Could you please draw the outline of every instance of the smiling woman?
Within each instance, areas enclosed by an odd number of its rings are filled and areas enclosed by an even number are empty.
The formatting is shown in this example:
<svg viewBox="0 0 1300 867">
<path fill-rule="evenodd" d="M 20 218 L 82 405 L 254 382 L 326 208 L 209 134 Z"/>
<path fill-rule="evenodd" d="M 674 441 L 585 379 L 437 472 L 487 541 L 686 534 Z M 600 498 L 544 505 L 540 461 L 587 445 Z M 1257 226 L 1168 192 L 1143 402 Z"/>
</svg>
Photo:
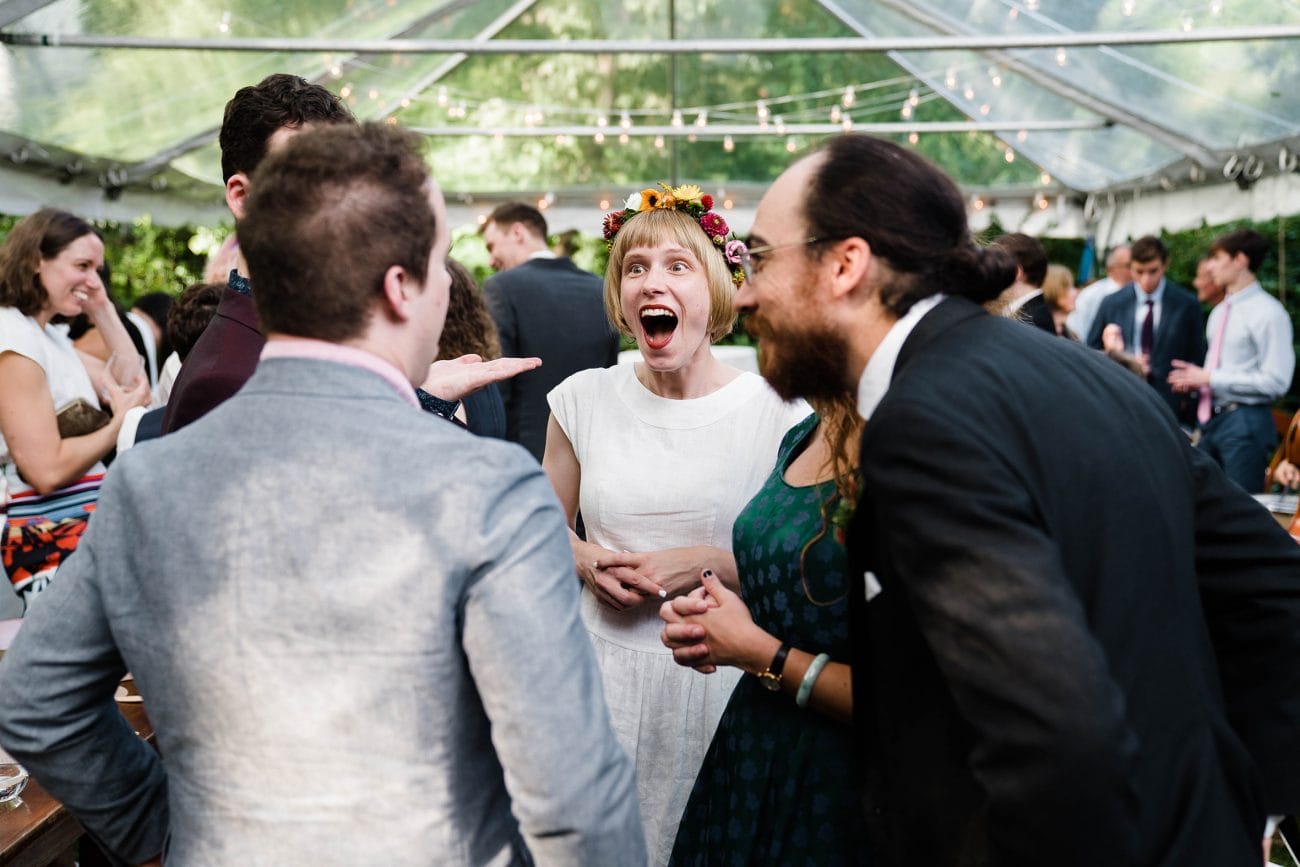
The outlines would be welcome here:
<svg viewBox="0 0 1300 867">
<path fill-rule="evenodd" d="M 616 733 L 636 764 L 639 800 L 653 866 L 666 864 L 698 768 L 739 674 L 733 670 L 708 676 L 676 665 L 660 638 L 659 603 L 697 588 L 706 567 L 735 588 L 738 582 L 730 541 L 736 516 L 772 469 L 783 434 L 808 411 L 805 406 L 784 404 L 761 379 L 716 360 L 710 345 L 733 327 L 733 264 L 725 248 L 727 224 L 705 207 L 697 188 L 656 191 L 644 209 L 629 208 L 605 223 L 612 242 L 605 286 L 606 309 L 612 322 L 639 345 L 641 363 L 579 372 L 553 390 L 544 464 L 573 528 L 580 511 L 588 536 L 571 535 L 578 577 L 582 582 L 581 612 L 602 669 L 605 696 Z"/>
<path fill-rule="evenodd" d="M 45 208 L 17 223 L 0 248 L 0 461 L 8 494 L 6 528 L 0 547 L 7 576 L 25 603 L 47 585 L 62 560 L 74 548 L 93 509 L 104 470 L 101 460 L 112 449 L 127 408 L 148 403 L 149 389 L 138 355 L 99 278 L 104 246 L 95 231 L 80 218 L 62 211 Z M 114 356 L 112 370 L 98 360 L 76 353 L 64 328 L 51 323 L 56 315 L 72 317 L 84 311 L 100 331 Z M 111 414 L 105 412 L 91 378 L 98 378 Z"/>
</svg>

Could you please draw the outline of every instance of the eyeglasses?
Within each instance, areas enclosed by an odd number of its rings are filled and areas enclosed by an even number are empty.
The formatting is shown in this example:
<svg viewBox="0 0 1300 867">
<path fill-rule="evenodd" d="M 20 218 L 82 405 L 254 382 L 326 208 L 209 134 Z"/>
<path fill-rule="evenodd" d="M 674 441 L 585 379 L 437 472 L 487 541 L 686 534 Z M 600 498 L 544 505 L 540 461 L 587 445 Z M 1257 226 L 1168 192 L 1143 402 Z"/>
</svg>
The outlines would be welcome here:
<svg viewBox="0 0 1300 867">
<path fill-rule="evenodd" d="M 744 273 L 746 280 L 752 280 L 754 276 L 761 268 L 764 257 L 771 253 L 781 249 L 806 246 L 831 239 L 811 237 L 798 241 L 778 244 L 749 247 L 739 254 L 739 262 Z"/>
</svg>

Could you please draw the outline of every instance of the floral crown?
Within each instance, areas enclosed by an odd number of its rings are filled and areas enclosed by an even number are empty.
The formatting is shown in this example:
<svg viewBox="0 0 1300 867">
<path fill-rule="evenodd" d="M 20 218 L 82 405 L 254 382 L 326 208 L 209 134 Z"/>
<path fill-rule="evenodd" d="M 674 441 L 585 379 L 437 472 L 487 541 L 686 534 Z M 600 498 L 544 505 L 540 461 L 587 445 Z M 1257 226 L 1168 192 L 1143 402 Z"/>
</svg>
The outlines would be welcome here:
<svg viewBox="0 0 1300 867">
<path fill-rule="evenodd" d="M 678 210 L 690 215 L 724 256 L 734 284 L 739 285 L 744 279 L 742 256 L 746 249 L 744 242 L 731 233 L 726 221 L 712 210 L 714 198 L 704 193 L 698 185 L 691 184 L 675 187 L 659 182 L 660 189 L 649 188 L 631 194 L 622 209 L 607 214 L 603 221 L 603 233 L 608 247 L 612 247 L 615 236 L 629 219 L 638 213 L 655 209 Z"/>
</svg>

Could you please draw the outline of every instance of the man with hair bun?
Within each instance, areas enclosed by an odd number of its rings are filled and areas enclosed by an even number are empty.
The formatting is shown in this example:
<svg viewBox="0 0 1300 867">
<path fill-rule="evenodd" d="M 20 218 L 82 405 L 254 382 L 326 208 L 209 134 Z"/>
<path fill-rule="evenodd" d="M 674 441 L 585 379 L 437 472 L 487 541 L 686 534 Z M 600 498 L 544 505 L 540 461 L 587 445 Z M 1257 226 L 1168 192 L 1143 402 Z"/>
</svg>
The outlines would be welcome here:
<svg viewBox="0 0 1300 867">
<path fill-rule="evenodd" d="M 1300 665 L 1300 548 L 1205 456 L 1195 451 L 1153 390 L 1098 353 L 981 310 L 1013 280 L 1016 266 L 1005 251 L 973 245 L 962 197 L 953 182 L 915 153 L 880 139 L 845 134 L 795 164 L 777 179 L 758 206 L 737 304 L 760 339 L 762 372 L 782 396 L 815 398 L 851 387 L 865 423 L 860 460 L 863 490 L 847 534 L 852 562 L 854 723 L 862 758 L 865 816 L 875 865 L 1258 865 L 1266 815 L 1300 809 Z M 708 664 L 704 630 L 689 619 L 665 628 L 679 661 Z"/>
</svg>

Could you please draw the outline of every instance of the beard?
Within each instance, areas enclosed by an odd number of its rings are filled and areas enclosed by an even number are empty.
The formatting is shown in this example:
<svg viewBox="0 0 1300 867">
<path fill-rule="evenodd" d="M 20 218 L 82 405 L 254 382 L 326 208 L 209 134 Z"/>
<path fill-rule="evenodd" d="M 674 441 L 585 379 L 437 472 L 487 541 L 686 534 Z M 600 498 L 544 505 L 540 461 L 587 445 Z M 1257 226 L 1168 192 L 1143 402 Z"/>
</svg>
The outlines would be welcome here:
<svg viewBox="0 0 1300 867">
<path fill-rule="evenodd" d="M 801 323 L 782 328 L 778 332 L 758 313 L 751 313 L 746 321 L 747 331 L 759 340 L 759 371 L 777 394 L 786 401 L 801 398 L 809 400 L 833 400 L 842 398 L 851 391 L 847 383 L 846 365 L 849 354 L 847 341 L 840 335 L 824 325 Z"/>
</svg>

